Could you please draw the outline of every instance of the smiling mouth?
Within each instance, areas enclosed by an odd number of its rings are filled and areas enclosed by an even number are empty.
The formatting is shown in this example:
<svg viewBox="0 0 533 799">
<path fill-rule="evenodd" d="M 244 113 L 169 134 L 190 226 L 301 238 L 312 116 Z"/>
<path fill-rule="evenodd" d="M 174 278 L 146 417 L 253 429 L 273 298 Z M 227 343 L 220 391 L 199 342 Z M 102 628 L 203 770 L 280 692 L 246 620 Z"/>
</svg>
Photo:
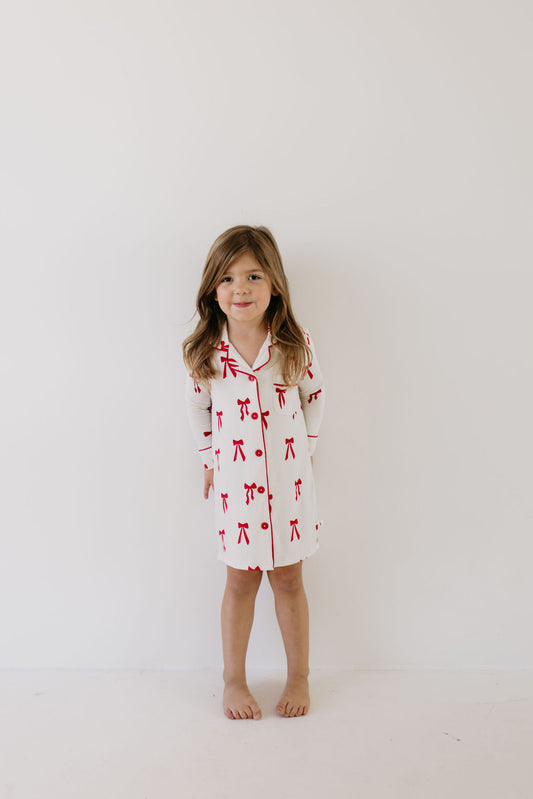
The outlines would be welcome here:
<svg viewBox="0 0 533 799">
<path fill-rule="evenodd" d="M 238 303 L 233 303 L 234 306 L 239 307 L 246 307 L 252 304 L 250 303 L 252 302 L 236 302 Z"/>
</svg>

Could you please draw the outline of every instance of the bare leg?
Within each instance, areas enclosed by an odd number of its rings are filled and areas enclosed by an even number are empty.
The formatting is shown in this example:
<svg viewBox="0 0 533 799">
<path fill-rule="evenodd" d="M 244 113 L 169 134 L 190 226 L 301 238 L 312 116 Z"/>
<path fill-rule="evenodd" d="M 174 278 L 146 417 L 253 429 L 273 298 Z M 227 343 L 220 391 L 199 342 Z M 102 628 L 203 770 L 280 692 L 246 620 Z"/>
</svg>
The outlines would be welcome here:
<svg viewBox="0 0 533 799">
<path fill-rule="evenodd" d="M 274 593 L 276 613 L 283 639 L 287 658 L 287 682 L 284 691 L 276 708 L 278 714 L 287 717 L 303 716 L 308 712 L 310 701 L 308 681 L 309 669 L 309 619 L 308 606 L 302 579 L 302 563 L 287 566 L 278 568 L 268 572 L 268 577 Z"/>
<path fill-rule="evenodd" d="M 247 650 L 254 614 L 255 600 L 262 576 L 262 572 L 240 570 L 227 566 L 227 581 L 221 609 L 221 618 L 224 670 L 223 676 L 225 685 L 223 701 L 224 713 L 229 719 L 261 719 L 261 711 L 256 701 L 250 693 L 246 681 L 245 663 Z"/>
</svg>

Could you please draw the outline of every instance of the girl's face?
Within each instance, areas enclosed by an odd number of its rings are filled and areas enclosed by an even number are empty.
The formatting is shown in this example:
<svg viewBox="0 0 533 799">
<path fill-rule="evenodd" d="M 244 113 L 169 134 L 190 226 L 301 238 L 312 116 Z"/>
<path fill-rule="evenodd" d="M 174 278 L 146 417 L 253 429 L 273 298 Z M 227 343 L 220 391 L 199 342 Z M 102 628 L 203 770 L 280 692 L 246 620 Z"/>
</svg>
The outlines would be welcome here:
<svg viewBox="0 0 533 799">
<path fill-rule="evenodd" d="M 242 329 L 249 327 L 255 327 L 263 321 L 272 296 L 278 293 L 273 287 L 269 276 L 250 252 L 246 252 L 234 261 L 222 278 L 216 290 L 216 298 L 222 311 L 227 317 L 229 326 L 237 326 Z"/>
</svg>

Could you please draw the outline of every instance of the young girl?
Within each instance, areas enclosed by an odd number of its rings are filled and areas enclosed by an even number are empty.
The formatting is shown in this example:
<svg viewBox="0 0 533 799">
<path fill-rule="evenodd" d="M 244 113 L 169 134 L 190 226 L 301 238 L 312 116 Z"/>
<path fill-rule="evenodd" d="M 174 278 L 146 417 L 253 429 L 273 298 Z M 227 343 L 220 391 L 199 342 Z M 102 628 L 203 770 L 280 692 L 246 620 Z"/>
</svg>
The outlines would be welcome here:
<svg viewBox="0 0 533 799">
<path fill-rule="evenodd" d="M 184 361 L 188 371 L 186 395 L 189 418 L 204 467 L 204 498 L 213 489 L 219 557 L 227 566 L 227 581 L 221 611 L 224 675 L 223 710 L 229 719 L 261 719 L 261 710 L 247 687 L 245 668 L 246 653 L 253 620 L 255 600 L 264 570 L 268 574 L 287 658 L 287 684 L 275 710 L 284 717 L 304 716 L 309 709 L 308 666 L 309 634 L 308 607 L 302 580 L 302 561 L 317 550 L 319 522 L 316 513 L 312 461 L 324 408 L 322 377 L 310 335 L 296 323 L 291 307 L 288 285 L 277 244 L 268 228 L 238 225 L 218 236 L 209 252 L 197 299 L 198 325 L 183 345 Z"/>
</svg>

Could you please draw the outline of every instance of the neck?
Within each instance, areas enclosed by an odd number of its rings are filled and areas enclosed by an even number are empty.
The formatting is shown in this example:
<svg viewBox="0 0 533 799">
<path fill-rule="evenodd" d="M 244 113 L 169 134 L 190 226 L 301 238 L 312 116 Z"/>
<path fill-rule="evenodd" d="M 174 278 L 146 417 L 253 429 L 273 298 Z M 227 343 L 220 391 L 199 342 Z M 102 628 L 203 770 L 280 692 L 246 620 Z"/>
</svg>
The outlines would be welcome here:
<svg viewBox="0 0 533 799">
<path fill-rule="evenodd" d="M 227 322 L 228 335 L 230 339 L 235 338 L 243 340 L 246 339 L 255 339 L 259 337 L 265 338 L 268 330 L 268 323 L 264 320 L 255 324 L 247 324 L 241 325 L 228 319 Z"/>
</svg>

